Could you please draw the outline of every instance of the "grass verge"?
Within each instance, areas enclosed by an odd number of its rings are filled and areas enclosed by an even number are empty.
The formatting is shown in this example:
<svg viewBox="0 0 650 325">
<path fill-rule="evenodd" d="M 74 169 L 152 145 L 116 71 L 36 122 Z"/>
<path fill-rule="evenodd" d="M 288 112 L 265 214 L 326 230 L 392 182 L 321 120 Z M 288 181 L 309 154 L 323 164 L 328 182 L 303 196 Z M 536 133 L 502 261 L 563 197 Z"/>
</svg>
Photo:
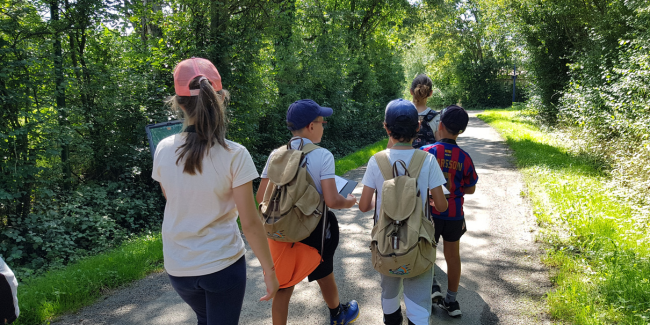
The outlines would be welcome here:
<svg viewBox="0 0 650 325">
<path fill-rule="evenodd" d="M 542 229 L 541 238 L 549 246 L 544 262 L 553 267 L 551 280 L 555 283 L 555 290 L 549 293 L 547 299 L 551 315 L 555 318 L 577 324 L 650 324 L 650 243 L 648 231 L 648 221 L 638 217 L 628 205 L 612 195 L 607 183 L 608 178 L 595 158 L 585 154 L 576 154 L 570 144 L 561 142 L 550 133 L 542 131 L 518 111 L 514 110 L 485 111 L 477 116 L 492 126 L 503 136 L 514 153 L 518 166 L 524 177 L 538 222 Z"/>
<path fill-rule="evenodd" d="M 28 280 L 19 284 L 18 293 L 20 316 L 14 324 L 21 325 L 43 324 L 54 317 L 63 313 L 70 312 L 91 304 L 106 291 L 144 277 L 151 272 L 162 271 L 163 267 L 163 260 L 161 234 L 157 233 L 152 235 L 146 235 L 127 242 L 114 250 L 88 258 L 65 267 Z M 361 149 L 349 155 L 335 160 L 336 174 L 341 175 L 366 163 L 372 155 L 386 148 L 388 139 L 384 139 Z"/>
<path fill-rule="evenodd" d="M 388 140 L 387 138 L 362 148 L 355 152 L 351 154 L 336 160 L 335 163 L 335 173 L 338 175 L 342 175 L 348 171 L 359 167 L 367 163 L 370 158 L 376 153 L 386 149 Z"/>
<path fill-rule="evenodd" d="M 51 271 L 43 275 L 19 284 L 18 293 L 20 316 L 14 324 L 27 325 L 41 324 L 55 316 L 68 311 L 76 310 L 93 302 L 107 290 L 143 277 L 152 272 L 162 270 L 162 263 L 163 259 L 161 235 L 157 233 L 152 235 L 146 235 L 127 242 L 110 252 L 87 258 L 58 270 Z"/>
</svg>

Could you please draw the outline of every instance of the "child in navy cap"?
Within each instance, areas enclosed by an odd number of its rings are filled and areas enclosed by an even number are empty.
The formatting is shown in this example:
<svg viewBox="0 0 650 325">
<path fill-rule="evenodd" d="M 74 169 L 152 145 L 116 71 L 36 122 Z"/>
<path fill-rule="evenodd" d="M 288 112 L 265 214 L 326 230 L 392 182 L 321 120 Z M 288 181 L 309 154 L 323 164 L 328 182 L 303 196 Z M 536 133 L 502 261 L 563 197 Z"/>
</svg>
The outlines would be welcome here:
<svg viewBox="0 0 650 325">
<path fill-rule="evenodd" d="M 445 260 L 447 264 L 448 287 L 446 295 L 442 294 L 440 286 L 434 278 L 431 297 L 432 303 L 447 311 L 450 316 L 456 317 L 462 314 L 456 298 L 461 274 L 461 262 L 459 254 L 459 240 L 466 230 L 463 207 L 464 195 L 474 193 L 478 178 L 471 157 L 457 145 L 456 140 L 461 133 L 467 128 L 469 118 L 467 113 L 463 108 L 456 105 L 450 105 L 441 112 L 441 122 L 438 126 L 437 134 L 439 140 L 434 144 L 420 148 L 430 153 L 438 162 L 446 179 L 446 188 L 450 193 L 447 198 L 449 207 L 447 211 L 441 212 L 432 207 L 431 211 L 435 227 L 435 239 L 437 243 L 442 235 Z"/>
<path fill-rule="evenodd" d="M 339 242 L 339 227 L 335 214 L 328 210 L 325 231 L 325 239 L 323 244 L 323 227 L 321 222 L 309 237 L 300 242 L 315 248 L 320 252 L 323 247 L 322 261 L 314 271 L 308 275 L 308 281 L 318 281 L 324 299 L 330 310 L 330 324 L 342 325 L 352 323 L 358 318 L 359 310 L 358 303 L 354 300 L 344 304 L 340 303 L 337 287 L 333 272 L 333 256 Z M 319 143 L 323 135 L 324 127 L 327 122 L 323 118 L 331 116 L 334 111 L 330 108 L 321 106 L 309 98 L 293 102 L 288 109 L 286 117 L 287 126 L 293 136 L 290 142 L 292 149 L 299 149 L 302 143 Z M 307 162 L 307 170 L 313 181 L 317 190 L 323 196 L 326 206 L 333 209 L 351 208 L 356 202 L 356 197 L 350 193 L 346 198 L 339 194 L 335 182 L 335 169 L 334 158 L 331 152 L 323 148 L 319 148 L 304 155 Z M 293 292 L 294 286 L 280 289 L 273 300 L 272 311 L 273 325 L 282 325 L 287 323 L 289 301 Z M 275 151 L 270 154 L 261 177 L 260 189 L 266 189 L 269 181 L 267 172 L 269 162 Z M 256 198 L 258 202 L 262 202 L 264 195 L 264 190 L 258 190 Z M 278 272 L 285 272 L 288 270 L 278 270 Z M 275 250 L 272 244 L 271 251 Z"/>
<path fill-rule="evenodd" d="M 407 318 L 409 324 L 428 325 L 431 312 L 430 290 L 433 278 L 433 267 L 422 274 L 408 278 L 391 277 L 381 274 L 381 285 L 382 289 L 381 298 L 385 325 L 401 325 L 403 320 L 400 304 L 400 293 L 403 292 Z M 408 166 L 416 150 L 412 146 L 412 142 L 416 138 L 420 127 L 417 110 L 412 102 L 402 99 L 395 99 L 386 106 L 384 127 L 389 137 L 388 149 L 377 154 L 387 154 L 391 165 L 397 161 L 401 160 Z M 447 202 L 443 193 L 442 186 L 446 181 L 437 162 L 433 156 L 428 155 L 424 162 L 417 181 L 420 193 L 430 193 L 437 209 L 445 211 L 447 207 Z M 365 212 L 381 206 L 381 196 L 384 180 L 374 155 L 369 161 L 362 182 L 364 186 L 359 205 L 360 211 Z M 428 208 L 427 195 L 421 195 L 423 208 Z M 399 175 L 405 175 L 404 169 L 398 168 Z M 376 203 L 372 201 L 376 191 Z"/>
</svg>

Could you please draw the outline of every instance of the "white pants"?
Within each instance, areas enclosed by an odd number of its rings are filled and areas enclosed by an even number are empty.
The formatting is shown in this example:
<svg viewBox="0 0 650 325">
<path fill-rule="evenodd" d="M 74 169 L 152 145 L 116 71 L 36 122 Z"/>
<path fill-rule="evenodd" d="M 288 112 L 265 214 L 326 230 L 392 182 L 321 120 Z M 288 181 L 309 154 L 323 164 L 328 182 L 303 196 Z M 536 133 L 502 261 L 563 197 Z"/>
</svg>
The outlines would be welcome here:
<svg viewBox="0 0 650 325">
<path fill-rule="evenodd" d="M 400 306 L 400 294 L 403 292 L 407 318 L 416 325 L 428 325 L 431 312 L 431 289 L 433 282 L 433 278 L 434 266 L 428 271 L 415 277 L 402 279 L 403 278 L 392 277 L 381 275 L 382 299 L 382 308 L 384 314 L 391 314 L 397 311 Z"/>
</svg>

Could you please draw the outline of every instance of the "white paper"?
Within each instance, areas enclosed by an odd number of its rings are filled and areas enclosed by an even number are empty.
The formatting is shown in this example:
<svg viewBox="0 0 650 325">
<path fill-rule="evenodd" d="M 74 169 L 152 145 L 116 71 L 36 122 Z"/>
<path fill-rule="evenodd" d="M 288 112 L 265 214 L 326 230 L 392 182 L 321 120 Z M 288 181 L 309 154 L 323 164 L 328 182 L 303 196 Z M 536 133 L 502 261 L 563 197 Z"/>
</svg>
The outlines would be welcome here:
<svg viewBox="0 0 650 325">
<path fill-rule="evenodd" d="M 348 182 L 349 181 L 341 177 L 335 175 L 335 181 L 337 189 L 337 192 L 340 192 L 345 186 Z"/>
</svg>

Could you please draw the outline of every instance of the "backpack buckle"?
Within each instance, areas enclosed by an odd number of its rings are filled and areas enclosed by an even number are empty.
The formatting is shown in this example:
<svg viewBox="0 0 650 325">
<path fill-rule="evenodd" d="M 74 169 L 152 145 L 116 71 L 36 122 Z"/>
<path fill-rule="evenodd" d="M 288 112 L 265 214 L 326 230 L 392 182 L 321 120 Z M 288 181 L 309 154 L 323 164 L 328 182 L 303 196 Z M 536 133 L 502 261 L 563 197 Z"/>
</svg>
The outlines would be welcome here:
<svg viewBox="0 0 650 325">
<path fill-rule="evenodd" d="M 390 235 L 391 239 L 391 243 L 393 250 L 395 250 L 399 249 L 399 239 L 398 232 L 399 228 L 401 225 L 401 221 L 397 220 L 396 220 L 392 222 L 394 224 L 396 228 Z"/>
<path fill-rule="evenodd" d="M 399 238 L 396 232 L 395 232 L 391 234 L 391 242 L 393 250 L 395 250 L 399 249 Z"/>
</svg>

